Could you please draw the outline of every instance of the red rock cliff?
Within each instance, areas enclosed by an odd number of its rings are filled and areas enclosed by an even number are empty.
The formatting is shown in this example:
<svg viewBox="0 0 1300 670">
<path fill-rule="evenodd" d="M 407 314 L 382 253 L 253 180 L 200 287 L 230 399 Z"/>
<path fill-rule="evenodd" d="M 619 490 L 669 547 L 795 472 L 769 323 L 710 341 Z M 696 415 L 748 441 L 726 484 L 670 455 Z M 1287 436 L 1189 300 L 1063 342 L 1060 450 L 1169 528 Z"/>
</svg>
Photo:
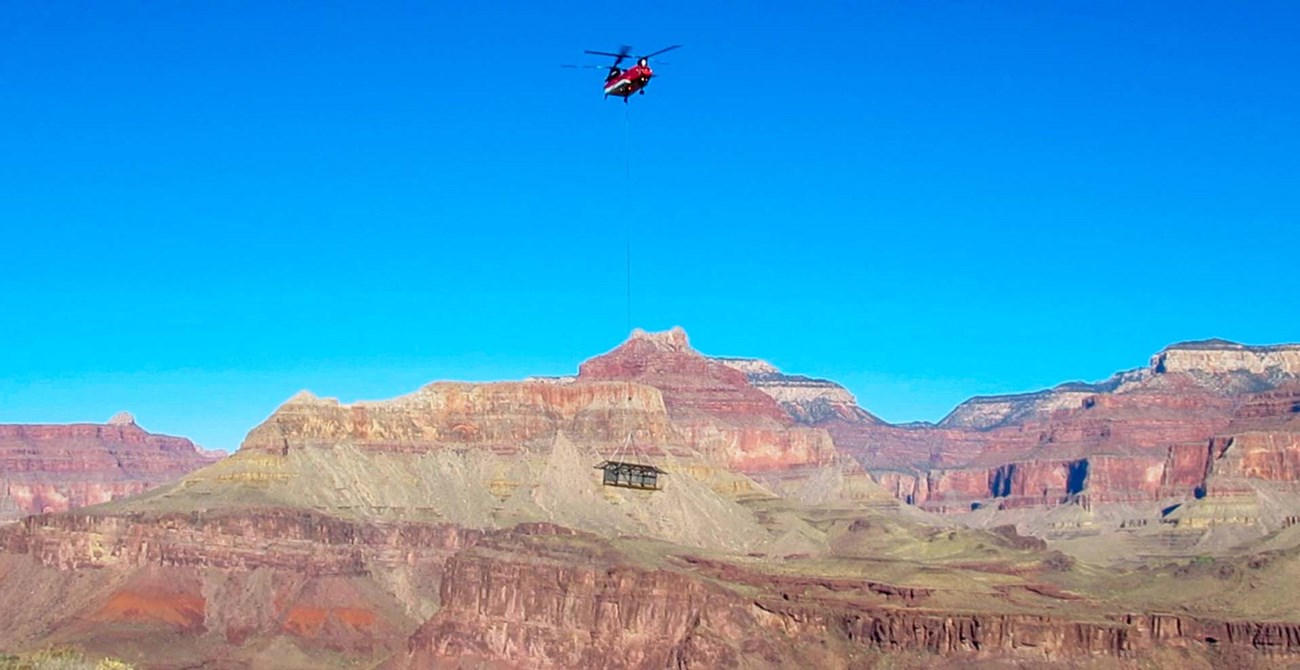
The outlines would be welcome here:
<svg viewBox="0 0 1300 670">
<path fill-rule="evenodd" d="M 1153 358 L 1150 368 L 1118 374 L 1100 384 L 1067 384 L 1047 392 L 976 399 L 962 405 L 939 425 L 887 426 L 843 414 L 826 416 L 814 424 L 828 429 L 839 448 L 854 455 L 873 475 L 900 498 L 935 511 L 968 511 L 973 504 L 995 504 L 1002 507 L 1055 506 L 1085 494 L 1089 503 L 1146 502 L 1191 495 L 1204 488 L 1212 457 L 1208 444 L 1220 435 L 1240 435 L 1241 447 L 1222 468 L 1237 468 L 1243 476 L 1295 480 L 1287 452 L 1291 433 L 1279 423 L 1300 405 L 1289 390 L 1300 384 L 1294 360 L 1295 347 L 1255 347 L 1210 342 L 1175 345 Z"/>
<path fill-rule="evenodd" d="M 188 439 L 152 434 L 141 429 L 128 414 L 122 413 L 106 424 L 31 425 L 27 424 L 0 425 L 0 520 L 28 514 L 65 511 L 73 508 L 100 503 L 136 494 L 176 479 L 189 472 L 220 459 L 220 454 L 201 451 Z"/>
<path fill-rule="evenodd" d="M 685 557 L 670 568 L 646 568 L 591 537 L 544 525 L 490 536 L 448 561 L 441 586 L 442 609 L 411 636 L 407 651 L 383 667 L 393 670 L 461 663 L 471 667 L 522 668 L 598 667 L 615 669 L 678 668 L 872 667 L 885 653 L 915 658 L 925 667 L 959 667 L 985 659 L 1057 667 L 1109 658 L 1112 662 L 1149 663 L 1159 648 L 1182 648 L 1186 659 L 1220 655 L 1220 646 L 1235 648 L 1250 663 L 1259 652 L 1286 657 L 1300 652 L 1300 625 L 1278 622 L 1234 621 L 1192 616 L 1116 613 L 1038 614 L 946 611 L 932 603 L 930 590 L 830 578 L 803 577 L 749 569 L 723 561 Z"/>
<path fill-rule="evenodd" d="M 724 458 L 730 467 L 746 472 L 778 471 L 795 467 L 830 463 L 836 455 L 828 433 L 798 424 L 773 397 L 753 385 L 743 371 L 723 362 L 705 357 L 690 347 L 685 332 L 678 328 L 664 333 L 650 334 L 638 330 L 629 341 L 609 353 L 587 361 L 580 368 L 578 381 L 623 381 L 650 386 L 660 390 L 670 418 L 686 433 L 688 441 Z"/>
</svg>

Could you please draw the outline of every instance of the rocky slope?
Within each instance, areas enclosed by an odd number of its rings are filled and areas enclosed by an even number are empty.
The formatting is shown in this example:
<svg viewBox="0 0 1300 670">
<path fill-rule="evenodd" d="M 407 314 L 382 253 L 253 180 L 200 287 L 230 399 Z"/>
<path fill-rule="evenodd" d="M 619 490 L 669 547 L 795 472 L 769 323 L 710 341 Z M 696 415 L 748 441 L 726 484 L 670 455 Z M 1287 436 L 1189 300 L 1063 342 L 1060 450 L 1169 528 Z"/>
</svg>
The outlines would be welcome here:
<svg viewBox="0 0 1300 670">
<path fill-rule="evenodd" d="M 0 523 L 29 514 L 58 512 L 126 497 L 172 481 L 189 472 L 218 460 L 224 454 L 202 451 L 187 439 L 148 433 L 139 427 L 128 413 L 120 413 L 105 424 L 38 425 L 22 424 L 0 425 Z"/>
<path fill-rule="evenodd" d="M 890 461 L 919 481 L 944 471 L 923 504 L 963 499 L 957 473 L 996 470 L 1014 462 L 1102 460 L 1086 449 L 1105 444 L 1117 461 L 1142 458 L 1155 449 L 1129 437 L 1199 430 L 1176 373 L 1152 373 L 1149 397 L 1165 404 L 1159 417 L 1127 399 L 1029 413 L 1060 436 L 1054 440 L 1011 439 L 1010 427 L 889 427 L 859 409 L 848 394 L 831 383 L 785 376 L 761 363 L 701 356 L 680 331 L 644 334 L 584 364 L 574 378 L 486 384 L 436 383 L 394 400 L 349 404 L 299 393 L 251 431 L 237 454 L 137 497 L 59 514 L 41 514 L 0 529 L 0 649 L 17 651 L 67 644 L 152 667 L 618 668 L 953 667 L 1284 667 L 1300 658 L 1300 609 L 1287 597 L 1249 599 L 1241 594 L 1284 592 L 1300 565 L 1290 525 L 1236 558 L 1146 563 L 1098 570 L 1008 526 L 971 529 L 896 500 L 862 469 L 875 446 L 848 444 L 843 435 L 886 435 L 908 445 Z M 1223 438 L 1169 456 L 1177 477 L 1200 481 L 1205 491 L 1165 517 L 1193 527 L 1198 504 L 1246 482 L 1284 485 L 1295 443 L 1274 437 L 1292 427 L 1286 390 L 1280 387 L 1230 402 L 1200 421 Z M 608 458 L 654 463 L 669 472 L 662 492 L 602 488 L 594 464 Z M 1109 476 L 1118 491 L 1145 491 L 1126 468 L 1089 468 L 1086 477 L 1066 471 L 1061 496 L 1082 501 Z M 1015 469 L 998 481 L 1010 514 L 1036 509 L 1038 494 Z M 1004 433 L 1008 440 L 989 442 L 977 436 Z M 1273 496 L 1267 514 L 1286 507 Z"/>
</svg>

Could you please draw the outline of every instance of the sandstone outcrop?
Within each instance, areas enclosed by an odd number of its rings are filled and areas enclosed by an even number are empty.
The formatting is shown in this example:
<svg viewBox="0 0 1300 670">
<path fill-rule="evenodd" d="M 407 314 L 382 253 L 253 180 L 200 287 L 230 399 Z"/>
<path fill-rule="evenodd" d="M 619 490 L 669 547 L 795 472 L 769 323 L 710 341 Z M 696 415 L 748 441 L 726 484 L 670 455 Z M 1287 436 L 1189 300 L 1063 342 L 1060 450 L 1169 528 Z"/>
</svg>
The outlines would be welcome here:
<svg viewBox="0 0 1300 670">
<path fill-rule="evenodd" d="M 766 361 L 755 359 L 714 357 L 714 360 L 744 373 L 749 384 L 770 396 L 793 418 L 801 423 L 812 424 L 828 418 L 839 416 L 870 424 L 883 424 L 881 420 L 858 406 L 855 398 L 845 387 L 831 381 L 784 373 Z"/>
<path fill-rule="evenodd" d="M 1157 373 L 1198 373 L 1208 375 L 1252 375 L 1273 378 L 1300 376 L 1300 345 L 1250 346 L 1222 340 L 1207 340 L 1173 345 L 1151 358 L 1150 368 Z"/>
</svg>

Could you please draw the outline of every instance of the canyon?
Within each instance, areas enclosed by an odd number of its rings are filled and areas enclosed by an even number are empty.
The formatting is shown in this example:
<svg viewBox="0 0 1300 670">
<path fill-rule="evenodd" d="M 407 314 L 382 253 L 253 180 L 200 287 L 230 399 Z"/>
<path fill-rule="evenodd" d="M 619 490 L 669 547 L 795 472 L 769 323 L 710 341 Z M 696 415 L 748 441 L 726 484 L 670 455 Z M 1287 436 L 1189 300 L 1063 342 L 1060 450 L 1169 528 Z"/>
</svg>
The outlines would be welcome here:
<svg viewBox="0 0 1300 670">
<path fill-rule="evenodd" d="M 839 450 L 851 454 L 900 501 L 977 526 L 1015 523 L 1022 532 L 1081 545 L 1103 535 L 1111 539 L 1110 557 L 1164 552 L 1160 546 L 1177 545 L 1173 554 L 1193 548 L 1208 553 L 1223 551 L 1249 537 L 1262 537 L 1293 524 L 1300 494 L 1293 468 L 1296 440 L 1300 433 L 1300 346 L 1252 347 L 1214 340 L 1174 345 L 1153 356 L 1147 367 L 1121 372 L 1100 383 L 1072 383 L 1028 394 L 975 398 L 963 403 L 937 424 L 890 425 L 843 408 L 804 423 L 827 429 Z"/>
<path fill-rule="evenodd" d="M 937 424 L 888 425 L 835 382 L 788 374 L 758 359 L 705 357 L 676 329 L 662 333 L 637 332 L 618 348 L 581 364 L 575 376 L 477 384 L 439 381 L 389 401 L 348 403 L 299 392 L 251 430 L 237 453 L 174 473 L 172 482 L 111 499 L 67 496 L 71 510 L 47 504 L 0 528 L 0 649 L 13 652 L 64 644 L 149 667 L 616 668 L 995 668 L 1289 667 L 1300 661 L 1300 610 L 1288 595 L 1299 566 L 1300 346 L 1250 347 L 1218 341 L 1173 345 L 1141 367 L 1096 384 L 1074 383 L 1030 394 L 971 399 Z M 602 487 L 596 465 L 607 460 L 653 463 L 667 472 L 662 491 Z M 147 473 L 145 448 L 205 457 L 190 443 L 146 435 L 132 424 L 118 431 L 135 445 L 120 467 Z M 65 443 L 47 462 L 91 463 Z M 117 435 L 106 427 L 77 427 L 83 441 Z"/>
</svg>

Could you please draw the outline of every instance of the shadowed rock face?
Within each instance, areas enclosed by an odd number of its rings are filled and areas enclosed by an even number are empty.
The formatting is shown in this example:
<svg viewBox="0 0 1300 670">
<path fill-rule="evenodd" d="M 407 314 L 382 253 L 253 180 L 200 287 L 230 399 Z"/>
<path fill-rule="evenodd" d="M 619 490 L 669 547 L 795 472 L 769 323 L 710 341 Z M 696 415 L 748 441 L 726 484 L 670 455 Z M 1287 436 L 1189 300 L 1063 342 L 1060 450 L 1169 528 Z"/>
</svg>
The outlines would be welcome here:
<svg viewBox="0 0 1300 670">
<path fill-rule="evenodd" d="M 58 512 L 126 497 L 172 481 L 184 474 L 217 460 L 225 454 L 200 451 L 189 439 L 151 434 L 138 427 L 129 414 L 121 413 L 105 424 L 36 425 L 32 424 L 0 425 L 0 521 L 43 512 Z"/>
</svg>

